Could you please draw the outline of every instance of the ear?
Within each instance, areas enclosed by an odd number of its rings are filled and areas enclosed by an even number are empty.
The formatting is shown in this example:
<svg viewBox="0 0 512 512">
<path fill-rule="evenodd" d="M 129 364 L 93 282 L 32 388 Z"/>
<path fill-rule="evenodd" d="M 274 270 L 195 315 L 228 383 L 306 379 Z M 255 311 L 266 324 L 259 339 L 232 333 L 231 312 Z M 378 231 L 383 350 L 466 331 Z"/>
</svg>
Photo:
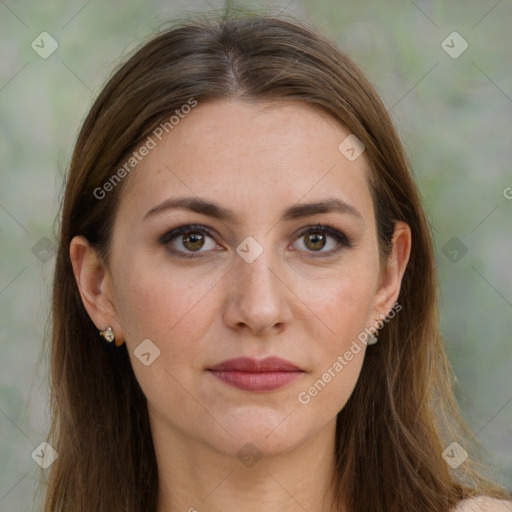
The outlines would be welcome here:
<svg viewBox="0 0 512 512">
<path fill-rule="evenodd" d="M 119 346 L 123 343 L 124 339 L 123 331 L 117 320 L 117 314 L 115 310 L 111 279 L 108 268 L 84 236 L 75 236 L 70 242 L 70 257 L 76 282 L 84 305 L 91 319 L 99 331 L 111 326 L 115 335 L 115 344 Z"/>
<path fill-rule="evenodd" d="M 392 247 L 385 266 L 381 272 L 379 283 L 373 303 L 374 307 L 372 312 L 374 323 L 385 318 L 397 300 L 400 292 L 402 278 L 408 263 L 411 249 L 411 231 L 409 225 L 398 220 L 395 224 L 394 233 L 392 239 Z"/>
</svg>

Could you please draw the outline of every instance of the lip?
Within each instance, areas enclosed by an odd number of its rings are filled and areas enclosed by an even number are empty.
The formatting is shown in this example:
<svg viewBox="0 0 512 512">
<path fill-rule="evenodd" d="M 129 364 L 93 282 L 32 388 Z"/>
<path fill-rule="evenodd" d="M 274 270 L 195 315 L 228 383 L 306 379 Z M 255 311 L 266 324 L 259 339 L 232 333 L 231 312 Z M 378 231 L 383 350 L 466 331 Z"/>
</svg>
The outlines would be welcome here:
<svg viewBox="0 0 512 512">
<path fill-rule="evenodd" d="M 262 360 L 242 357 L 228 360 L 207 369 L 213 375 L 227 384 L 242 390 L 257 392 L 272 391 L 283 387 L 300 377 L 305 371 L 292 363 L 283 359 L 276 357 L 268 357 Z"/>
</svg>

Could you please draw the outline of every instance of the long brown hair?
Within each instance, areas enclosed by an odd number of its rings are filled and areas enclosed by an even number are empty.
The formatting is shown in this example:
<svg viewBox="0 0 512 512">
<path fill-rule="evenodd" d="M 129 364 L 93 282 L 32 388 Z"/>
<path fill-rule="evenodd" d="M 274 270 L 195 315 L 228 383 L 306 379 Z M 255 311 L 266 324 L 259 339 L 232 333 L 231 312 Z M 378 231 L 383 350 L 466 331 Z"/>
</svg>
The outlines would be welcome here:
<svg viewBox="0 0 512 512">
<path fill-rule="evenodd" d="M 81 301 L 69 255 L 70 240 L 76 235 L 85 236 L 108 265 L 113 222 L 124 181 L 117 184 L 104 200 L 93 193 L 107 181 L 154 129 L 193 97 L 197 102 L 219 99 L 303 101 L 330 114 L 366 145 L 365 156 L 371 166 L 370 186 L 374 203 L 381 258 L 386 261 L 395 221 L 405 221 L 412 229 L 412 249 L 398 300 L 403 310 L 380 331 L 379 343 L 367 352 L 358 382 L 346 406 L 338 413 L 336 435 L 336 465 L 332 480 L 336 498 L 335 509 L 346 506 L 349 511 L 383 511 L 446 512 L 465 497 L 481 494 L 507 498 L 506 492 L 479 474 L 470 458 L 453 472 L 440 454 L 454 440 L 473 453 L 468 441 L 472 436 L 458 414 L 452 390 L 451 370 L 445 356 L 439 328 L 436 269 L 431 234 L 406 156 L 385 106 L 358 67 L 330 41 L 291 17 L 240 13 L 221 16 L 198 16 L 180 22 L 156 35 L 118 68 L 95 101 L 79 133 L 69 169 L 60 219 L 60 230 L 53 289 L 51 347 L 51 392 L 52 424 L 48 439 L 59 455 L 49 470 L 45 506 L 45 512 L 155 512 L 158 483 L 157 467 L 149 425 L 146 400 L 133 373 L 125 345 L 114 350 L 102 340 Z"/>
</svg>

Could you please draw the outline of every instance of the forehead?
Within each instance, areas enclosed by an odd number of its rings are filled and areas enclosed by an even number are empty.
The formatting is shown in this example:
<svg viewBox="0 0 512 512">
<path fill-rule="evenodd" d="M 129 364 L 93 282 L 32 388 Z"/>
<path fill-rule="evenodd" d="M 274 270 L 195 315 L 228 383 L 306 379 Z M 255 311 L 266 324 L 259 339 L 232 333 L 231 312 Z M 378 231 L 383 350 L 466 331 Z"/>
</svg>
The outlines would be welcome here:
<svg viewBox="0 0 512 512">
<path fill-rule="evenodd" d="M 371 209 L 370 196 L 367 179 L 369 168 L 363 155 L 352 162 L 339 151 L 339 145 L 351 134 L 346 128 L 325 112 L 305 103 L 296 101 L 251 103 L 239 101 L 216 100 L 198 104 L 190 113 L 184 116 L 159 138 L 151 134 L 154 146 L 132 171 L 121 195 L 121 209 L 129 201 L 131 210 L 138 210 L 142 215 L 155 204 L 168 198 L 182 195 L 206 197 L 217 201 L 228 200 L 233 209 L 239 208 L 249 216 L 262 208 L 275 210 L 303 200 L 314 201 L 334 195 L 352 204 L 357 203 L 359 211 Z"/>
</svg>

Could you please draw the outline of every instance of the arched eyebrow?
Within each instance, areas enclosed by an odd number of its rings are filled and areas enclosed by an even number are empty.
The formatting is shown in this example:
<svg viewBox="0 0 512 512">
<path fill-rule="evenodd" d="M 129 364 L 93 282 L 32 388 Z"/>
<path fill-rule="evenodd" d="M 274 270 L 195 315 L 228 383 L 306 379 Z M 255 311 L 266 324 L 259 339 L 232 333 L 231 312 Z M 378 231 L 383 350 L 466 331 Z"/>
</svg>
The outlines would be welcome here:
<svg viewBox="0 0 512 512">
<path fill-rule="evenodd" d="M 185 197 L 169 198 L 152 208 L 144 215 L 143 220 L 170 209 L 182 209 L 209 216 L 225 222 L 237 223 L 236 212 L 214 202 L 197 197 Z M 283 212 L 281 219 L 286 221 L 293 220 L 318 214 L 335 212 L 343 214 L 348 214 L 356 218 L 364 225 L 364 219 L 360 212 L 352 205 L 338 198 L 330 198 L 322 201 L 307 203 L 303 203 L 292 205 Z"/>
</svg>

